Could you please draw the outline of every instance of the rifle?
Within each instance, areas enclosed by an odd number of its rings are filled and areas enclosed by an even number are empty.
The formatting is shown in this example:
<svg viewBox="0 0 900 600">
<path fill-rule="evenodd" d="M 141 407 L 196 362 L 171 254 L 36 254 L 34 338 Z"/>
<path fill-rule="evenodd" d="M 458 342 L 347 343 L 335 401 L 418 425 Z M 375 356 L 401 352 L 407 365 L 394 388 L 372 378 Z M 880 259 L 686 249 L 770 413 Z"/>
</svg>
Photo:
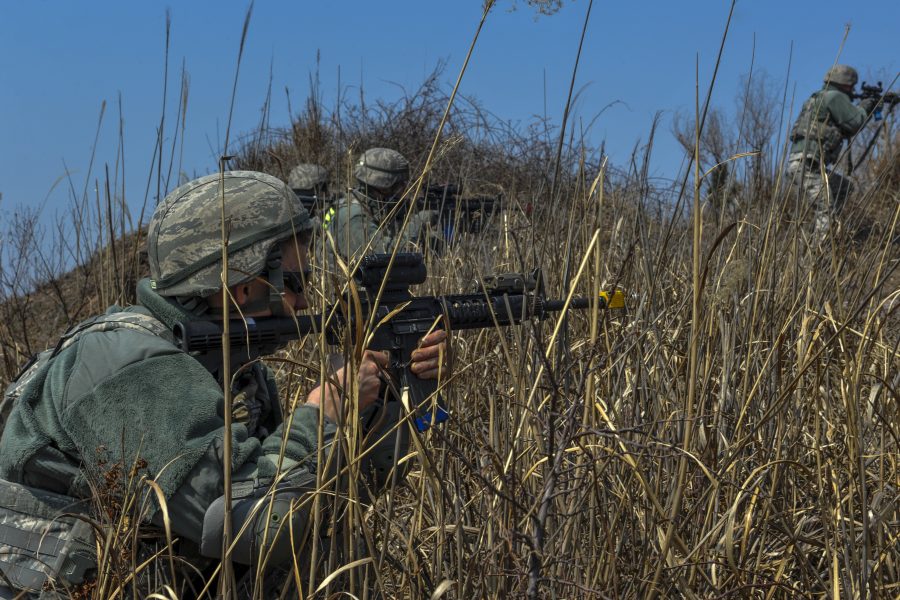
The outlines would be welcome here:
<svg viewBox="0 0 900 600">
<path fill-rule="evenodd" d="M 452 238 L 453 228 L 457 222 L 463 230 L 475 233 L 480 232 L 491 217 L 503 207 L 501 193 L 495 196 L 483 195 L 461 196 L 458 185 L 452 184 L 435 184 L 426 186 L 424 195 L 416 200 L 418 208 L 422 210 L 433 210 L 439 213 L 444 226 L 445 234 L 448 238 Z"/>
<path fill-rule="evenodd" d="M 854 99 L 875 99 L 876 103 L 872 110 L 872 119 L 879 123 L 871 136 L 859 158 L 854 162 L 848 153 L 848 161 L 849 167 L 847 171 L 848 175 L 852 174 L 865 160 L 874 147 L 884 127 L 883 114 L 883 106 L 887 105 L 888 113 L 900 102 L 900 94 L 893 92 L 885 92 L 881 80 L 874 85 L 869 85 L 863 82 L 860 93 L 850 95 Z"/>
<path fill-rule="evenodd" d="M 478 293 L 414 297 L 408 288 L 425 281 L 427 273 L 422 254 L 398 253 L 390 267 L 391 254 L 375 254 L 364 257 L 354 275 L 359 291 L 358 297 L 349 295 L 321 314 L 291 318 L 231 319 L 229 339 L 233 356 L 239 356 L 245 362 L 273 352 L 301 336 L 323 332 L 329 344 L 340 344 L 346 333 L 371 333 L 368 349 L 389 352 L 390 369 L 397 376 L 400 391 L 408 390 L 409 406 L 416 412 L 415 425 L 421 432 L 449 417 L 437 396 L 437 381 L 420 379 L 410 371 L 411 355 L 423 337 L 442 319 L 444 328 L 451 330 L 481 329 L 518 324 L 531 319 L 541 320 L 565 308 L 566 300 L 549 300 L 544 295 L 540 270 L 528 274 L 508 273 L 485 278 Z M 180 348 L 205 364 L 221 354 L 223 325 L 214 321 L 184 321 L 174 325 L 174 335 Z M 618 289 L 611 293 L 601 292 L 597 298 L 577 297 L 569 301 L 569 308 L 585 309 L 596 305 L 604 309 L 624 308 L 624 294 Z M 383 282 L 385 286 L 379 299 L 374 298 Z M 358 298 L 358 310 L 353 308 Z M 432 402 L 430 410 L 422 412 Z"/>
<path fill-rule="evenodd" d="M 870 85 L 865 82 L 861 85 L 860 92 L 851 94 L 851 98 L 859 100 L 868 99 L 877 99 L 879 108 L 883 104 L 888 104 L 888 110 L 892 109 L 894 105 L 900 103 L 900 94 L 884 90 L 882 82 L 878 81 L 876 84 Z M 880 118 L 876 115 L 876 119 Z"/>
</svg>

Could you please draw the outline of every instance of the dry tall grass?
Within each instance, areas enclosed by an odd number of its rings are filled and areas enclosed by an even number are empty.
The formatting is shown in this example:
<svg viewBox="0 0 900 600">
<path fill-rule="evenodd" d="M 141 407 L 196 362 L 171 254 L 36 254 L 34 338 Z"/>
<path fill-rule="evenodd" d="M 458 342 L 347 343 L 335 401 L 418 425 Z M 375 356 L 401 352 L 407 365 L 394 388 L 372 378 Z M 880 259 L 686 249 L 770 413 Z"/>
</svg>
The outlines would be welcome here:
<svg viewBox="0 0 900 600">
<path fill-rule="evenodd" d="M 820 247 L 809 238 L 811 215 L 776 177 L 765 182 L 766 195 L 746 181 L 729 209 L 704 207 L 699 217 L 699 247 L 685 210 L 659 202 L 659 192 L 636 167 L 631 174 L 608 174 L 599 154 L 575 140 L 565 146 L 560 180 L 552 182 L 555 134 L 544 124 L 522 131 L 505 126 L 472 102 L 452 111 L 431 177 L 458 180 L 471 189 L 490 184 L 503 190 L 510 206 L 480 235 L 461 233 L 445 256 L 429 256 L 429 279 L 419 293 L 463 291 L 478 275 L 542 266 L 551 294 L 564 296 L 564 272 L 581 295 L 616 284 L 635 294 L 625 312 L 570 314 L 562 336 L 555 322 L 453 334 L 453 372 L 442 381 L 442 393 L 454 415 L 448 426 L 422 435 L 412 447 L 410 475 L 370 505 L 354 485 L 334 493 L 334 482 L 323 480 L 314 500 L 317 535 L 331 529 L 330 545 L 318 550 L 319 569 L 301 562 L 283 579 L 322 599 L 343 592 L 362 598 L 648 597 L 723 598 L 896 598 L 900 593 L 900 477 L 898 230 L 900 190 L 896 155 L 886 152 L 866 175 L 867 187 L 844 212 L 844 227 Z M 65 275 L 46 258 L 58 254 L 35 242 L 36 224 L 18 220 L 4 239 L 0 339 L 7 379 L 26 354 L 39 349 L 61 328 L 112 301 L 130 301 L 130 286 L 139 273 L 134 246 L 110 236 L 94 247 L 92 260 L 73 252 L 81 267 Z M 260 131 L 246 139 L 235 165 L 285 176 L 294 162 L 320 162 L 348 182 L 349 155 L 372 145 L 396 146 L 421 167 L 446 103 L 437 75 L 400 102 L 363 105 L 343 101 L 327 112 L 314 93 L 289 131 Z M 143 576 L 127 595 L 164 597 L 214 596 L 216 565 L 189 566 L 160 540 L 157 554 L 138 546 L 140 516 L 154 487 L 140 481 L 140 469 L 119 467 L 118 501 L 98 487 L 102 555 L 111 568 L 93 593 L 121 597 L 135 571 Z M 319 380 L 328 349 L 321 341 L 308 337 L 271 366 L 278 372 L 289 405 Z M 72 212 L 74 224 L 106 231 L 125 214 L 110 201 Z M 358 467 L 358 426 L 341 430 L 342 462 L 352 475 Z M 333 279 L 319 260 L 319 306 L 327 301 Z M 693 284 L 692 260 L 699 255 L 699 288 Z M 74 244 L 61 228 L 58 244 Z M 677 494 L 679 511 L 669 518 Z"/>
</svg>

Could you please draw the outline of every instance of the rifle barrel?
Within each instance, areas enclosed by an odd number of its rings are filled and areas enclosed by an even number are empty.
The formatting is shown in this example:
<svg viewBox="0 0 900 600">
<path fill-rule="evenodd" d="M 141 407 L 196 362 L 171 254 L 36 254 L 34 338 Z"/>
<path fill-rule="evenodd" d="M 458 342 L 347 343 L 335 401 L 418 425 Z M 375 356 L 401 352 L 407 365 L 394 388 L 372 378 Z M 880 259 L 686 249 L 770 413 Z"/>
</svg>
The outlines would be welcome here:
<svg viewBox="0 0 900 600">
<path fill-rule="evenodd" d="M 547 300 L 527 294 L 515 294 L 487 297 L 479 294 L 418 298 L 435 304 L 427 310 L 429 320 L 443 313 L 449 317 L 451 329 L 459 330 L 511 325 L 533 317 L 544 318 L 548 313 L 561 311 L 566 305 L 566 300 Z M 234 348 L 255 348 L 259 354 L 269 354 L 301 336 L 322 332 L 322 314 L 283 318 L 269 317 L 261 319 L 231 319 L 229 326 L 229 345 Z M 176 322 L 173 332 L 179 346 L 185 352 L 204 353 L 221 351 L 223 327 L 220 321 L 198 321 Z M 624 296 L 620 290 L 611 293 L 601 292 L 598 298 L 602 309 L 615 309 L 624 307 Z M 347 317 L 337 313 L 328 323 L 326 332 L 333 339 L 340 339 L 340 333 L 348 322 Z M 569 309 L 588 309 L 595 300 L 587 297 L 574 297 L 569 303 Z"/>
</svg>

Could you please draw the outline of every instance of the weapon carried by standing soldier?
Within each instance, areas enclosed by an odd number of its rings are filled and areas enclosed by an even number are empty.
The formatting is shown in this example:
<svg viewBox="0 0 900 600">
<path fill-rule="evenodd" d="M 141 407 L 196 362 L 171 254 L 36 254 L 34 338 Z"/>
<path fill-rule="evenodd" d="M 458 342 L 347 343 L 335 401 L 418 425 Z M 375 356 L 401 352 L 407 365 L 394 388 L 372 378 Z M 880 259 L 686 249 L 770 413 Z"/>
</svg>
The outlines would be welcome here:
<svg viewBox="0 0 900 600">
<path fill-rule="evenodd" d="M 877 112 L 877 108 L 884 102 L 893 107 L 898 97 L 894 94 L 883 94 L 881 89 L 866 85 L 860 95 L 854 92 L 858 79 L 856 69 L 846 65 L 835 65 L 825 74 L 823 87 L 815 92 L 803 105 L 790 134 L 791 145 L 787 161 L 787 171 L 793 187 L 807 206 L 813 210 L 815 223 L 814 230 L 816 238 L 820 241 L 824 239 L 854 186 L 849 173 L 840 173 L 835 168 L 841 156 L 845 140 L 851 140 Z M 852 99 L 859 99 L 858 105 L 853 104 Z"/>
</svg>

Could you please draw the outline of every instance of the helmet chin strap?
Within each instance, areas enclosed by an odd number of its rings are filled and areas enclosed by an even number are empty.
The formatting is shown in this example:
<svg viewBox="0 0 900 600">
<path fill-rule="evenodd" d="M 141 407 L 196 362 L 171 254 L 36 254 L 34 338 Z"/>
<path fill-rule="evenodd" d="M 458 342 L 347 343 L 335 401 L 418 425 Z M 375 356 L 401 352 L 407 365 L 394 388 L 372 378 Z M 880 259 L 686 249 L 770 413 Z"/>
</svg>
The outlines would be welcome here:
<svg viewBox="0 0 900 600">
<path fill-rule="evenodd" d="M 270 311 L 272 316 L 279 317 L 289 316 L 283 303 L 284 286 L 284 272 L 282 266 L 282 256 L 280 248 L 276 247 L 271 251 L 266 260 L 265 270 L 258 276 L 267 281 L 268 296 L 247 302 L 241 307 L 242 312 L 247 313 L 261 312 L 266 310 Z"/>
<path fill-rule="evenodd" d="M 280 247 L 276 245 L 269 254 L 267 258 L 266 265 L 265 277 L 268 283 L 268 307 L 273 316 L 282 317 L 286 316 L 286 313 L 283 300 L 284 292 L 284 275 L 282 267 L 282 253 Z"/>
</svg>

